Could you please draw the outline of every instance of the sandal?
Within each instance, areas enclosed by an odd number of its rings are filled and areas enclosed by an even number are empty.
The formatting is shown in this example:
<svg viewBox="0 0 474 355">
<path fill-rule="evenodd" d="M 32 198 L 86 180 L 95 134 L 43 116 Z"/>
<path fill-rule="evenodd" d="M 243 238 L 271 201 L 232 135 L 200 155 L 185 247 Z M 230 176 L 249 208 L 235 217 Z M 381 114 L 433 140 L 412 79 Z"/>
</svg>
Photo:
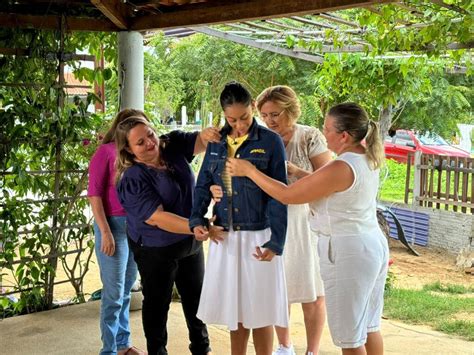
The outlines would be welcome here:
<svg viewBox="0 0 474 355">
<path fill-rule="evenodd" d="M 131 346 L 125 353 L 125 355 L 146 355 L 149 354 L 145 351 L 138 348 L 134 346 Z"/>
</svg>

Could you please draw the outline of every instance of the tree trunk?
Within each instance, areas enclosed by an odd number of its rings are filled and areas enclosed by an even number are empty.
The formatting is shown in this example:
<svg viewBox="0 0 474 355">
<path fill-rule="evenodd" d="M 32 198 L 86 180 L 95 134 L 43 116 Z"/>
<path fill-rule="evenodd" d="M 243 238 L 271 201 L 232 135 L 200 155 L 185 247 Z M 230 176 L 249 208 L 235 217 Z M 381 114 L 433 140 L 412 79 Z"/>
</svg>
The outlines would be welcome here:
<svg viewBox="0 0 474 355">
<path fill-rule="evenodd" d="M 388 106 L 382 108 L 379 115 L 380 133 L 382 141 L 383 141 L 385 137 L 388 133 L 392 123 L 392 114 L 393 108 L 391 104 L 386 105 Z"/>
</svg>

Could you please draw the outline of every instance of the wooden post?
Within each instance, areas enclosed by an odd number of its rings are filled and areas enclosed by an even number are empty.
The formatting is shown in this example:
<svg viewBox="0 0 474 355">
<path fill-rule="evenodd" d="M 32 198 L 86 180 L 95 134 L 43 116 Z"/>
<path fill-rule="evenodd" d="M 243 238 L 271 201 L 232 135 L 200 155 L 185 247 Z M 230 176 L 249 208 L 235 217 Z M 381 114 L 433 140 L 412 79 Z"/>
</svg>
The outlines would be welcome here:
<svg viewBox="0 0 474 355">
<path fill-rule="evenodd" d="M 413 154 L 411 152 L 409 153 L 408 154 L 406 175 L 405 188 L 404 204 L 408 204 L 410 188 L 410 184 L 411 168 L 411 163 Z"/>
<path fill-rule="evenodd" d="M 419 202 L 419 198 L 421 194 L 421 171 L 420 167 L 421 163 L 421 155 L 422 155 L 421 151 L 417 151 L 415 152 L 414 165 L 414 179 L 413 196 L 412 205 L 415 206 L 420 203 Z"/>
<path fill-rule="evenodd" d="M 54 283 L 56 275 L 58 257 L 57 254 L 62 231 L 57 228 L 59 223 L 59 218 L 58 214 L 59 210 L 59 201 L 61 178 L 61 163 L 62 157 L 61 126 L 59 123 L 57 126 L 57 134 L 55 148 L 55 164 L 54 187 L 54 196 L 52 222 L 52 230 L 53 237 L 51 243 L 49 254 L 49 261 L 52 271 L 47 273 L 45 289 L 45 300 L 47 308 L 51 309 L 53 305 L 54 287 Z M 62 18 L 60 28 L 60 39 L 58 71 L 58 96 L 57 100 L 58 106 L 58 115 L 62 114 L 65 103 L 64 82 L 65 84 L 64 73 L 64 69 L 65 65 L 63 56 L 64 50 L 65 22 L 65 18 L 63 15 Z M 60 120 L 59 115 L 56 119 Z"/>
<path fill-rule="evenodd" d="M 97 81 L 94 81 L 94 89 L 96 96 L 100 98 L 102 102 L 96 102 L 95 105 L 95 111 L 105 112 L 105 80 L 102 80 L 102 83 L 98 85 Z M 104 61 L 103 46 L 101 46 L 101 56 L 99 60 L 95 59 L 94 62 L 94 68 L 100 68 L 103 72 L 104 68 Z"/>
</svg>

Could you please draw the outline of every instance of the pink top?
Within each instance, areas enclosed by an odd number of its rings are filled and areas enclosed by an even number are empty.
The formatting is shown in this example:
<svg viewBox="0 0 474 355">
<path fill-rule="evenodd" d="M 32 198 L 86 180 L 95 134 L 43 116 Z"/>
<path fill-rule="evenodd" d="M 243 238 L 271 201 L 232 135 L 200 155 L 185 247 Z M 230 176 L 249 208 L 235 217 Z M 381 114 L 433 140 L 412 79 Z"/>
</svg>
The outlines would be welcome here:
<svg viewBox="0 0 474 355">
<path fill-rule="evenodd" d="M 89 175 L 88 196 L 97 196 L 102 198 L 105 214 L 107 216 L 125 216 L 126 214 L 118 199 L 114 181 L 115 177 L 115 169 L 116 149 L 114 141 L 109 143 L 100 145 L 91 160 L 89 167 Z"/>
</svg>

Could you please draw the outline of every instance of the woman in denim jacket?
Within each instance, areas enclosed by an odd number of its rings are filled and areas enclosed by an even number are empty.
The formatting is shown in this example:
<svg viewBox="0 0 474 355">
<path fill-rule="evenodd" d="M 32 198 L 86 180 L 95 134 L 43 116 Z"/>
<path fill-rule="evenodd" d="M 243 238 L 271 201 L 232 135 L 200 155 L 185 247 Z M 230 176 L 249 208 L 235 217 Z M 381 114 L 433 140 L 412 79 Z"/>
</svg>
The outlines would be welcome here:
<svg viewBox="0 0 474 355">
<path fill-rule="evenodd" d="M 254 102 L 249 93 L 242 85 L 236 82 L 227 83 L 219 99 L 226 118 L 226 124 L 221 132 L 222 140 L 218 143 L 209 144 L 197 181 L 190 225 L 197 239 L 203 240 L 208 238 L 207 229 L 209 222 L 204 218 L 211 200 L 210 186 L 217 184 L 223 187 L 224 194 L 221 200 L 214 205 L 215 224 L 222 226 L 228 233 L 227 237 L 210 245 L 198 313 L 198 317 L 206 323 L 226 325 L 231 332 L 231 354 L 245 354 L 251 328 L 256 354 L 271 354 L 273 339 L 273 326 L 286 327 L 288 323 L 287 300 L 282 254 L 285 240 L 287 223 L 287 207 L 269 196 L 248 178 L 231 178 L 225 171 L 225 164 L 228 157 L 237 157 L 250 161 L 263 172 L 286 184 L 285 153 L 283 143 L 277 134 L 259 125 L 253 117 Z"/>
</svg>

